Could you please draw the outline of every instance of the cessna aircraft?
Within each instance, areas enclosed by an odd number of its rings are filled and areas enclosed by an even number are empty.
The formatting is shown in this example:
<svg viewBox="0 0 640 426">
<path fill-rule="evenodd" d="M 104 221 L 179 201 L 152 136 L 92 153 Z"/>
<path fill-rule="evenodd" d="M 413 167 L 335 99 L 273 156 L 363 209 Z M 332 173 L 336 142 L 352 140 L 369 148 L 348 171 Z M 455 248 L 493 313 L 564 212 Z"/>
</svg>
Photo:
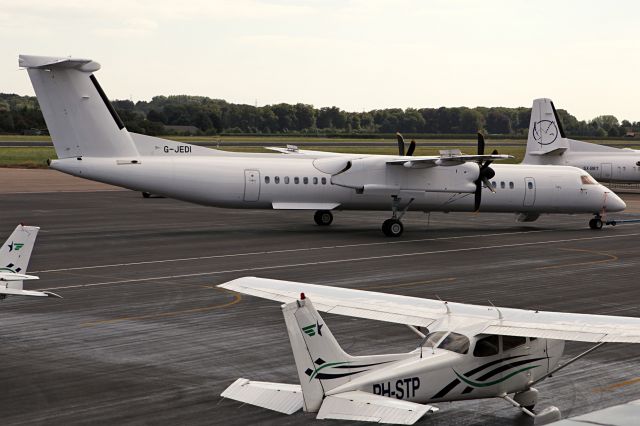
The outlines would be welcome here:
<svg viewBox="0 0 640 426">
<path fill-rule="evenodd" d="M 526 153 L 522 164 L 566 165 L 581 168 L 603 182 L 640 182 L 640 151 L 624 148 L 623 149 L 574 140 L 566 138 L 562 125 L 552 101 L 544 98 L 534 100 L 533 104 L 528 136 Z"/>
<path fill-rule="evenodd" d="M 536 414 L 533 410 L 538 398 L 536 384 L 608 342 L 640 343 L 640 318 L 536 311 L 456 303 L 366 291 L 251 277 L 244 277 L 222 284 L 222 288 L 283 303 L 282 308 L 298 374 L 300 384 L 282 384 L 237 379 L 220 396 L 288 414 L 303 409 L 317 414 L 317 419 L 338 419 L 403 424 L 413 424 L 426 414 L 438 411 L 431 403 L 484 398 L 501 398 L 535 419 L 536 424 L 557 420 L 561 412 L 555 407 L 549 407 Z M 371 319 L 406 325 L 422 339 L 417 348 L 407 353 L 366 356 L 351 356 L 343 351 L 317 310 L 345 316 Z M 560 366 L 565 340 L 595 343 L 591 348 Z M 424 333 L 418 327 L 428 328 Z"/>
<path fill-rule="evenodd" d="M 592 227 L 601 228 L 603 212 L 623 211 L 626 204 L 611 191 L 600 185 L 587 173 L 576 168 L 523 165 L 491 165 L 493 161 L 508 158 L 496 153 L 484 156 L 484 142 L 480 139 L 477 155 L 465 155 L 459 152 L 445 152 L 438 156 L 413 156 L 401 146 L 398 156 L 324 153 L 301 151 L 290 154 L 254 154 L 226 152 L 128 132 L 93 74 L 101 65 L 89 59 L 49 57 L 20 55 L 18 63 L 28 71 L 59 159 L 50 161 L 51 168 L 73 175 L 135 190 L 217 207 L 316 211 L 314 219 L 318 225 L 329 225 L 333 219 L 332 210 L 391 210 L 391 218 L 384 221 L 382 228 L 387 236 L 400 236 L 403 231 L 402 217 L 409 208 L 423 212 L 446 211 L 516 212 L 519 221 L 534 221 L 543 213 L 593 213 Z"/>
<path fill-rule="evenodd" d="M 44 291 L 32 291 L 23 289 L 23 281 L 40 279 L 39 277 L 31 275 L 27 275 L 26 272 L 37 234 L 40 228 L 32 226 L 26 226 L 19 224 L 15 229 L 6 242 L 0 248 L 0 300 L 5 298 L 9 295 L 30 296 L 51 296 L 61 298 L 57 294 Z"/>
</svg>

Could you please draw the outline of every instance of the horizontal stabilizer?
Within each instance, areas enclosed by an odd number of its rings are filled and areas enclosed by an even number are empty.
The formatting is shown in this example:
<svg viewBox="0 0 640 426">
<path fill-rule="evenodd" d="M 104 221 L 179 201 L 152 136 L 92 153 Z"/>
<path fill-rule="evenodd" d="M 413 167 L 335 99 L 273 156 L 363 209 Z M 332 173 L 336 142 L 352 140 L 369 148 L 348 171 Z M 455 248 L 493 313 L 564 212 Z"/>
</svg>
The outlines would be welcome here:
<svg viewBox="0 0 640 426">
<path fill-rule="evenodd" d="M 527 154 L 537 156 L 550 155 L 559 155 L 564 153 L 567 149 L 566 147 L 561 147 L 563 148 L 558 148 L 548 151 L 532 151 Z"/>
<path fill-rule="evenodd" d="M 44 69 L 59 68 L 73 68 L 80 69 L 87 72 L 93 72 L 100 69 L 100 65 L 90 59 L 63 57 L 52 57 L 25 55 L 19 55 L 19 66 L 25 68 Z"/>
<path fill-rule="evenodd" d="M 51 297 L 62 298 L 62 297 L 54 293 L 46 291 L 34 291 L 12 288 L 8 288 L 0 287 L 0 295 L 11 295 L 24 296 L 47 297 Z"/>
<path fill-rule="evenodd" d="M 273 202 L 272 206 L 274 210 L 332 210 L 340 206 L 340 203 L 315 203 L 293 202 Z"/>
<path fill-rule="evenodd" d="M 252 381 L 247 379 L 239 378 L 221 394 L 222 397 L 231 399 L 290 415 L 302 408 L 303 404 L 303 395 L 300 385 Z"/>
<path fill-rule="evenodd" d="M 378 423 L 401 424 L 410 425 L 416 422 L 427 413 L 439 410 L 432 406 L 419 404 L 381 396 L 359 391 L 351 391 L 325 397 L 316 419 L 330 419 L 374 422 Z"/>
</svg>

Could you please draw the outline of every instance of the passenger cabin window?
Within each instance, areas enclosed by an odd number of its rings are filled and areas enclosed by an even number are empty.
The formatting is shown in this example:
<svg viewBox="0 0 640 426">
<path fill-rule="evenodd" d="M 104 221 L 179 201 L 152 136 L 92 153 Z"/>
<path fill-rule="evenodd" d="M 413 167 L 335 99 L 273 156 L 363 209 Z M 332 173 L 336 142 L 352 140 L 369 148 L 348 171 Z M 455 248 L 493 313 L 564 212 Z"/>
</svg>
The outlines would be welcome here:
<svg viewBox="0 0 640 426">
<path fill-rule="evenodd" d="M 503 347 L 503 351 L 507 351 L 516 348 L 525 344 L 526 343 L 526 339 L 525 337 L 515 336 L 502 336 Z"/>
<path fill-rule="evenodd" d="M 322 185 L 325 185 L 327 182 L 326 178 L 324 177 L 321 178 Z"/>
<path fill-rule="evenodd" d="M 286 177 L 284 177 L 284 182 L 285 184 L 289 184 L 290 182 L 290 180 L 288 176 Z"/>
<path fill-rule="evenodd" d="M 443 349 L 462 354 L 466 354 L 469 349 L 470 343 L 469 339 L 465 336 L 459 333 L 451 332 L 438 346 L 438 348 Z"/>
<path fill-rule="evenodd" d="M 479 339 L 476 343 L 473 353 L 474 356 L 479 357 L 485 357 L 497 355 L 499 352 L 499 336 L 495 335 L 491 335 L 486 337 Z"/>
<path fill-rule="evenodd" d="M 509 182 L 509 187 L 510 189 L 514 189 L 514 182 Z"/>
<path fill-rule="evenodd" d="M 500 185 L 501 189 L 504 189 L 505 187 L 505 182 L 503 181 L 499 183 L 501 184 Z"/>
<path fill-rule="evenodd" d="M 581 177 L 581 181 L 583 185 L 590 185 L 597 184 L 597 180 L 596 182 L 590 175 L 582 175 Z"/>
<path fill-rule="evenodd" d="M 532 182 L 528 182 L 527 185 L 528 189 L 533 189 L 533 184 Z"/>
<path fill-rule="evenodd" d="M 430 333 L 426 336 L 426 338 L 425 342 L 423 346 L 428 347 L 434 347 L 437 345 L 447 332 L 439 331 L 438 332 L 434 332 Z"/>
<path fill-rule="evenodd" d="M 275 176 L 274 180 L 275 184 L 279 184 L 280 180 L 280 177 L 279 176 Z"/>
<path fill-rule="evenodd" d="M 309 183 L 308 177 L 303 177 L 303 182 L 305 185 Z"/>
<path fill-rule="evenodd" d="M 295 184 L 299 184 L 300 180 L 299 182 L 299 177 L 294 177 L 294 182 Z"/>
<path fill-rule="evenodd" d="M 317 177 L 313 177 L 313 184 L 316 185 L 318 184 L 318 179 Z"/>
<path fill-rule="evenodd" d="M 493 188 L 497 188 L 497 183 L 498 182 L 494 181 L 492 183 Z"/>
<path fill-rule="evenodd" d="M 270 183 L 270 178 L 269 176 L 265 176 L 265 183 L 268 184 Z"/>
</svg>

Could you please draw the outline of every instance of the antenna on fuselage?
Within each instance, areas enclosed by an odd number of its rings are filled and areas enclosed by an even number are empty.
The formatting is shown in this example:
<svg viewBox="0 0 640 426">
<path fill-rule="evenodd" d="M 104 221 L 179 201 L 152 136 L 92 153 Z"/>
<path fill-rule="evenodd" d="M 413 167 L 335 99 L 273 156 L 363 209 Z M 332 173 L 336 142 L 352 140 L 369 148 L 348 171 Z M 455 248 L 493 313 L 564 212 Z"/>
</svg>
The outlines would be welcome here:
<svg viewBox="0 0 640 426">
<path fill-rule="evenodd" d="M 436 296 L 445 306 L 447 315 L 451 314 L 451 311 L 448 305 L 448 302 L 443 300 L 436 294 Z"/>
<path fill-rule="evenodd" d="M 499 308 L 494 305 L 489 299 L 488 301 L 491 305 L 498 313 L 498 317 L 501 322 L 503 320 L 503 316 Z"/>
</svg>

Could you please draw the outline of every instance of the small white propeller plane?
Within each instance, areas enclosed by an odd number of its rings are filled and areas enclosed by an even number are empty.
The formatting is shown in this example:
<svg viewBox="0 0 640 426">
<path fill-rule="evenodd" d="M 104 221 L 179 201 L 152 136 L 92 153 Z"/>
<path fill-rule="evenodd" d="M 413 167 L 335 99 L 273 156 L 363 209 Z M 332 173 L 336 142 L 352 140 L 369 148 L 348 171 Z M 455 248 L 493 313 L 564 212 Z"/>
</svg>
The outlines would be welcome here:
<svg viewBox="0 0 640 426">
<path fill-rule="evenodd" d="M 603 182 L 640 182 L 640 151 L 627 148 L 618 148 L 570 139 L 566 137 L 563 127 L 553 103 L 550 99 L 542 98 L 533 100 L 532 112 L 528 135 L 526 152 L 523 164 L 559 165 L 579 167 Z"/>
<path fill-rule="evenodd" d="M 391 210 L 391 217 L 383 222 L 382 229 L 387 236 L 399 237 L 403 231 L 402 218 L 407 210 L 452 212 L 456 211 L 515 212 L 519 221 L 534 221 L 543 213 L 592 214 L 601 228 L 603 212 L 620 212 L 627 206 L 616 194 L 599 184 L 586 172 L 576 168 L 524 165 L 491 165 L 493 161 L 507 159 L 507 155 L 484 154 L 484 141 L 480 138 L 477 155 L 466 155 L 458 151 L 447 151 L 438 156 L 412 156 L 415 144 L 406 153 L 402 141 L 398 156 L 386 155 L 345 154 L 283 149 L 287 155 L 266 153 L 232 153 L 128 132 L 94 75 L 101 65 L 89 59 L 19 55 L 19 65 L 27 69 L 59 159 L 50 161 L 51 168 L 73 175 L 151 194 L 161 195 L 204 205 L 231 208 L 298 210 L 316 211 L 314 218 L 318 225 L 329 225 L 333 219 L 332 210 Z"/>
<path fill-rule="evenodd" d="M 61 298 L 55 293 L 44 291 L 23 290 L 23 281 L 34 280 L 40 279 L 39 277 L 26 274 L 27 268 L 35 242 L 37 234 L 40 228 L 32 226 L 26 226 L 19 224 L 0 249 L 0 300 L 5 298 L 9 295 L 28 296 L 49 296 Z"/>
<path fill-rule="evenodd" d="M 640 318 L 536 311 L 456 303 L 351 289 L 251 277 L 244 277 L 222 284 L 222 288 L 284 303 L 282 309 L 294 356 L 300 384 L 281 384 L 237 379 L 220 396 L 288 414 L 300 410 L 317 413 L 317 419 L 339 419 L 401 424 L 413 424 L 425 414 L 438 411 L 431 403 L 496 397 L 504 399 L 540 424 L 559 419 L 560 413 L 556 407 L 549 407 L 537 413 L 533 411 L 538 399 L 536 384 L 608 342 L 640 343 Z M 351 356 L 342 350 L 318 311 L 406 325 L 422 339 L 417 348 L 407 353 L 367 356 Z M 593 347 L 559 366 L 565 340 L 595 343 Z"/>
</svg>

